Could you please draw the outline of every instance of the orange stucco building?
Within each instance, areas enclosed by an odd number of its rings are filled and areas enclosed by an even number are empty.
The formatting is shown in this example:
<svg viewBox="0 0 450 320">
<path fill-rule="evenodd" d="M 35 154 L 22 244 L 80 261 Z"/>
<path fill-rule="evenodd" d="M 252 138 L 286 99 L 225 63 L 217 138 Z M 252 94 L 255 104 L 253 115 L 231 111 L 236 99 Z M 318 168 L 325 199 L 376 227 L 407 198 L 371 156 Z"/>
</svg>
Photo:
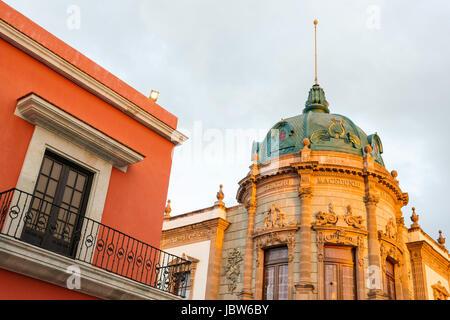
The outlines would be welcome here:
<svg viewBox="0 0 450 320">
<path fill-rule="evenodd" d="M 4 3 L 0 1 L 0 116 L 2 127 L 0 144 L 0 299 L 17 299 L 124 298 L 177 298 L 161 285 L 162 266 L 177 258 L 159 251 L 164 206 L 168 188 L 173 148 L 188 138 L 177 131 L 177 118 L 153 101 L 126 84 Z M 70 290 L 65 287 L 68 274 L 66 270 L 69 265 L 77 265 L 81 270 L 81 290 Z"/>
</svg>

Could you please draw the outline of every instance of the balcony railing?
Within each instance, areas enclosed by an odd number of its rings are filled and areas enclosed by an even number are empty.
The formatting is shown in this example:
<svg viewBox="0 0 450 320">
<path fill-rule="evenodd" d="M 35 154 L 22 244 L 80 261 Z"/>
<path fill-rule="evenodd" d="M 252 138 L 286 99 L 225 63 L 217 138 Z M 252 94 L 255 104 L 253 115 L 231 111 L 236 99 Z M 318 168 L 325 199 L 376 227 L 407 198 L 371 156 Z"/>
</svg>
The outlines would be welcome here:
<svg viewBox="0 0 450 320">
<path fill-rule="evenodd" d="M 170 254 L 96 221 L 28 193 L 15 189 L 0 193 L 0 228 L 1 234 L 48 250 L 85 263 L 151 287 L 183 297 L 189 289 L 188 277 L 190 262 L 177 256 Z"/>
</svg>

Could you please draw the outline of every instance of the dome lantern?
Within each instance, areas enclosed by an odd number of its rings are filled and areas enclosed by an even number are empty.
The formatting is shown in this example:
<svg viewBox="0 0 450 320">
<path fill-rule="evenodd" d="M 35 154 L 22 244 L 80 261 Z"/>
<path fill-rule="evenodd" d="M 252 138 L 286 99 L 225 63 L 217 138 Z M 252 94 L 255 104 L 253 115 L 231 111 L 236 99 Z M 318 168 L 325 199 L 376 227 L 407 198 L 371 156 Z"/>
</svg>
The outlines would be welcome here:
<svg viewBox="0 0 450 320">
<path fill-rule="evenodd" d="M 308 98 L 305 105 L 305 110 L 304 108 L 303 113 L 306 113 L 310 111 L 326 113 L 330 113 L 328 107 L 329 105 L 325 97 L 325 95 L 324 91 L 318 84 L 314 84 L 312 88 L 310 89 Z"/>
</svg>

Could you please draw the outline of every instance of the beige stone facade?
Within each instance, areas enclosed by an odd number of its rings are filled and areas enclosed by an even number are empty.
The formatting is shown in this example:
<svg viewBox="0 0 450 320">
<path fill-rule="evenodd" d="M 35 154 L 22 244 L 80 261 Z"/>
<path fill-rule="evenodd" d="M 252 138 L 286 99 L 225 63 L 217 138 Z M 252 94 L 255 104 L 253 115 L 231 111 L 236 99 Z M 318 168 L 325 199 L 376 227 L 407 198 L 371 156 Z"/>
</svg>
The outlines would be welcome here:
<svg viewBox="0 0 450 320">
<path fill-rule="evenodd" d="M 195 279 L 207 279 L 205 299 L 263 299 L 264 265 L 265 249 L 282 245 L 288 248 L 288 299 L 325 299 L 324 248 L 328 245 L 339 245 L 353 248 L 355 263 L 355 298 L 360 300 L 371 299 L 387 299 L 386 260 L 393 264 L 394 275 L 395 299 L 447 299 L 449 290 L 450 258 L 443 241 L 437 242 L 427 235 L 415 221 L 410 229 L 406 226 L 401 208 L 408 204 L 408 195 L 400 190 L 396 172 L 389 173 L 384 167 L 376 163 L 368 151 L 364 157 L 339 152 L 325 151 L 311 151 L 306 143 L 300 153 L 285 155 L 258 165 L 255 161 L 247 177 L 240 181 L 237 196 L 240 205 L 229 208 L 217 203 L 213 207 L 173 217 L 166 217 L 163 229 L 163 249 L 168 251 L 186 248 L 186 255 L 193 256 L 188 250 L 188 244 L 209 240 L 208 270 L 200 274 L 196 270 Z"/>
</svg>

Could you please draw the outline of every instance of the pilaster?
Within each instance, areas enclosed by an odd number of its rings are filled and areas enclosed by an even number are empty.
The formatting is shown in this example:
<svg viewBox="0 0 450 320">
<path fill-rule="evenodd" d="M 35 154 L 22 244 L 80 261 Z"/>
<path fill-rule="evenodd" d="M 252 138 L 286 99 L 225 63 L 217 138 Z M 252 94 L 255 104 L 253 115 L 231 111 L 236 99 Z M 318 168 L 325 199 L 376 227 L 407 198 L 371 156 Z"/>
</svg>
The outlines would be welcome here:
<svg viewBox="0 0 450 320">
<path fill-rule="evenodd" d="M 300 237 L 299 245 L 300 253 L 299 282 L 295 285 L 296 291 L 296 299 L 301 300 L 312 300 L 314 287 L 311 278 L 311 229 L 312 215 L 311 211 L 312 187 L 312 178 L 314 164 L 309 162 L 310 158 L 310 150 L 308 147 L 310 143 L 309 139 L 303 139 L 304 148 L 301 152 L 301 163 L 296 167 L 300 178 L 299 195 L 301 202 L 300 229 L 299 233 Z"/>
<path fill-rule="evenodd" d="M 247 204 L 248 220 L 246 236 L 246 243 L 244 261 L 243 289 L 239 295 L 239 299 L 244 300 L 251 300 L 254 298 L 253 294 L 252 285 L 253 265 L 254 245 L 254 241 L 253 237 L 255 221 L 255 215 L 257 207 L 256 192 L 256 175 L 259 174 L 257 161 L 259 157 L 255 154 L 253 158 L 253 165 L 251 169 L 250 184 L 251 189 L 250 198 Z"/>
</svg>

